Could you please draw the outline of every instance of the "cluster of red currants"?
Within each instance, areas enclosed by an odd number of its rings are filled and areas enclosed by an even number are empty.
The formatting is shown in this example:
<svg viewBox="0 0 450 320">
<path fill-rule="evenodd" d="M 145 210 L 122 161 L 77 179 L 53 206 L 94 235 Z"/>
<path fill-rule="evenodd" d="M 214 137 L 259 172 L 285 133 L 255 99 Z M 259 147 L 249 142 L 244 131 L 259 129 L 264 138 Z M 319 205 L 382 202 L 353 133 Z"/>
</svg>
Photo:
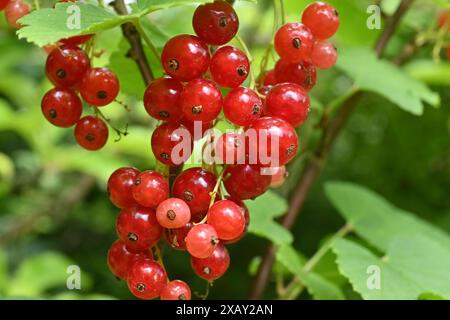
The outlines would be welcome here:
<svg viewBox="0 0 450 320">
<path fill-rule="evenodd" d="M 336 49 L 325 40 L 336 32 L 339 22 L 336 10 L 330 5 L 320 2 L 310 5 L 303 14 L 303 23 L 288 23 L 280 28 L 275 37 L 275 47 L 281 59 L 277 66 L 282 65 L 283 72 L 275 72 L 277 79 L 269 83 L 266 75 L 260 92 L 242 85 L 251 73 L 249 57 L 242 50 L 226 44 L 236 36 L 239 25 L 238 17 L 233 7 L 223 0 L 198 6 L 193 17 L 193 26 L 197 35 L 179 35 L 169 40 L 163 49 L 161 59 L 166 75 L 151 82 L 144 94 L 144 106 L 151 116 L 164 122 L 155 129 L 151 139 L 151 146 L 156 158 L 167 166 L 180 165 L 190 157 L 189 152 L 178 154 L 173 150 L 187 137 L 178 133 L 185 129 L 192 145 L 194 123 L 200 123 L 203 130 L 213 127 L 222 111 L 226 119 L 238 128 L 236 132 L 223 134 L 217 143 L 216 150 L 222 151 L 224 165 L 221 171 L 214 168 L 193 167 L 181 172 L 170 187 L 167 177 L 156 171 L 141 171 L 130 167 L 120 168 L 113 173 L 108 182 L 108 193 L 113 204 L 122 209 L 117 219 L 116 228 L 119 239 L 111 247 L 108 254 L 108 264 L 113 274 L 127 281 L 129 289 L 136 297 L 144 299 L 189 299 L 191 295 L 189 286 L 181 280 L 169 281 L 157 245 L 162 236 L 174 249 L 187 251 L 190 255 L 192 268 L 197 275 L 209 282 L 220 278 L 229 267 L 230 258 L 225 245 L 239 241 L 245 235 L 250 216 L 243 201 L 261 196 L 271 186 L 278 186 L 283 183 L 286 164 L 296 155 L 298 148 L 298 137 L 295 129 L 307 119 L 310 106 L 308 92 L 315 81 L 315 67 L 329 68 L 336 62 Z M 269 159 L 277 158 L 277 166 L 273 168 L 273 162 L 257 158 L 254 164 L 249 161 L 249 150 L 251 148 L 264 148 Z M 240 136 L 251 130 L 265 133 L 266 139 L 248 146 Z M 243 159 L 237 159 L 237 149 L 244 145 Z M 271 167 L 272 176 L 264 174 L 262 168 Z M 274 148 L 270 141 L 275 139 L 279 142 Z M 224 99 L 221 94 L 228 90 Z M 224 159 L 232 153 L 231 159 Z M 222 191 L 222 182 L 226 192 Z"/>
</svg>

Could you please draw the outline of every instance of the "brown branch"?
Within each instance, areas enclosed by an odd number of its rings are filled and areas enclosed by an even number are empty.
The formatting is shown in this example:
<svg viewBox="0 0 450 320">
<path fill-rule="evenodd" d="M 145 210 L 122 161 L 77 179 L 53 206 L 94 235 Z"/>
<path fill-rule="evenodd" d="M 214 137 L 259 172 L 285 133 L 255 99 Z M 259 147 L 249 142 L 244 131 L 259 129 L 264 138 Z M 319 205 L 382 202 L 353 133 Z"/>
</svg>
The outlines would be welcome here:
<svg viewBox="0 0 450 320">
<path fill-rule="evenodd" d="M 315 181 L 318 177 L 333 145 L 336 139 L 352 113 L 361 99 L 364 95 L 360 90 L 351 96 L 342 106 L 335 117 L 331 122 L 323 121 L 323 131 L 322 138 L 313 158 L 307 165 L 300 181 L 292 194 L 289 209 L 282 221 L 282 225 L 288 229 L 292 228 L 300 212 Z M 275 248 L 273 244 L 269 244 L 254 280 L 252 286 L 249 299 L 259 299 L 263 293 L 268 283 L 275 258 Z M 383 53 L 390 39 L 394 33 L 402 17 L 412 4 L 413 0 L 403 0 L 396 11 L 388 20 L 386 26 L 376 44 L 375 51 L 380 58 Z"/>
<path fill-rule="evenodd" d="M 126 23 L 121 26 L 123 35 L 129 42 L 131 47 L 127 55 L 127 56 L 135 61 L 147 86 L 154 78 L 153 73 L 146 56 L 143 47 L 140 35 L 138 31 L 133 23 Z M 128 13 L 124 0 L 114 0 L 111 4 L 117 13 L 121 15 L 127 15 Z"/>
</svg>

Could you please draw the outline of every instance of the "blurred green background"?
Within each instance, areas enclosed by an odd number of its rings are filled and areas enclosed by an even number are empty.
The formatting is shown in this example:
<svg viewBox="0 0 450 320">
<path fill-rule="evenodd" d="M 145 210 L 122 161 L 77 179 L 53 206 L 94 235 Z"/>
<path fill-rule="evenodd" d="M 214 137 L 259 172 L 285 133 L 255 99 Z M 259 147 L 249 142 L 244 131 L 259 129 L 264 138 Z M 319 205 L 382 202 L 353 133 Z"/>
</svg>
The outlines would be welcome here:
<svg viewBox="0 0 450 320">
<path fill-rule="evenodd" d="M 133 299 L 124 282 L 117 281 L 106 266 L 106 252 L 115 238 L 115 220 L 118 210 L 108 200 L 105 188 L 107 177 L 119 166 L 132 165 L 142 169 L 154 168 L 155 162 L 150 147 L 150 137 L 155 124 L 145 112 L 140 98 L 145 88 L 133 62 L 126 58 L 127 44 L 121 37 L 120 27 L 97 35 L 97 47 L 105 50 L 95 65 L 108 65 L 118 73 L 122 86 L 120 99 L 131 107 L 132 112 L 126 112 L 121 105 L 115 103 L 102 110 L 118 128 L 128 126 L 129 135 L 116 142 L 113 131 L 106 147 L 98 152 L 87 152 L 75 144 L 72 129 L 58 129 L 47 123 L 40 111 L 40 99 L 51 86 L 45 77 L 44 67 L 46 55 L 43 50 L 16 37 L 15 32 L 8 27 L 0 13 L 0 298 L 108 298 Z M 405 65 L 406 72 L 423 82 L 440 95 L 441 105 L 437 108 L 426 105 L 422 116 L 417 116 L 404 111 L 379 94 L 368 93 L 360 103 L 337 142 L 320 179 L 315 185 L 292 234 L 296 237 L 292 246 L 307 256 L 312 255 L 323 240 L 342 226 L 344 221 L 324 195 L 324 182 L 334 180 L 350 181 L 370 188 L 398 207 L 414 213 L 450 233 L 450 62 L 433 60 L 432 43 L 420 49 Z M 263 254 L 268 241 L 250 234 L 243 241 L 229 247 L 232 261 L 230 269 L 223 278 L 215 282 L 209 297 L 227 299 L 247 298 L 255 258 Z M 319 139 L 312 130 L 317 121 L 322 106 L 348 92 L 352 82 L 339 68 L 319 72 L 317 87 L 311 92 L 314 98 L 313 115 L 301 134 L 310 135 L 309 143 L 303 146 L 303 156 L 289 166 L 290 175 L 285 186 L 276 192 L 287 199 L 296 183 L 310 148 Z M 341 28 L 332 41 L 341 53 L 355 46 L 371 48 L 381 31 L 366 28 L 367 8 L 374 1 L 356 0 L 331 1 L 340 11 Z M 256 71 L 272 35 L 273 13 L 272 1 L 259 0 L 257 4 L 245 1 L 237 1 L 236 7 L 241 23 L 240 33 L 249 46 L 254 57 Z M 418 0 L 402 22 L 388 48 L 386 58 L 395 57 L 419 31 L 434 28 L 437 15 L 447 1 Z M 180 33 L 192 33 L 191 19 L 195 6 L 184 6 L 155 12 L 145 24 L 159 49 L 167 37 Z M 187 254 L 164 248 L 164 260 L 172 278 L 181 278 L 190 284 L 193 291 L 203 292 L 205 285 L 190 269 Z M 82 290 L 66 290 L 66 267 L 73 264 L 80 266 L 82 273 Z M 299 21 L 304 6 L 312 1 L 284 0 L 289 21 Z M 359 298 L 345 279 L 338 282 L 348 298 Z M 383 13 L 391 14 L 400 1 L 382 0 Z M 276 298 L 272 281 L 265 298 Z M 311 298 L 305 292 L 300 298 Z M 162 71 L 155 66 L 156 74 Z"/>
</svg>

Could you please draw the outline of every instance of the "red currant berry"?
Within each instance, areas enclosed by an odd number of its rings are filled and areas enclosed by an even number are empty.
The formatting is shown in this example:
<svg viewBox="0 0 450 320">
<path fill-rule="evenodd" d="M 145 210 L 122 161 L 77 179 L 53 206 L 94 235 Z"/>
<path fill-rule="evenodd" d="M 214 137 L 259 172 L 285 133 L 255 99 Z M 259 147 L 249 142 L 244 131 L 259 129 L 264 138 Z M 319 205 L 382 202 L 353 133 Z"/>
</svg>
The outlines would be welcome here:
<svg viewBox="0 0 450 320">
<path fill-rule="evenodd" d="M 128 273 L 127 283 L 130 290 L 137 298 L 150 300 L 159 296 L 167 283 L 167 276 L 165 271 L 159 263 L 150 259 L 140 259 L 133 264 Z"/>
<path fill-rule="evenodd" d="M 248 59 L 244 52 L 232 46 L 226 46 L 218 49 L 212 57 L 211 61 L 210 70 L 213 80 L 219 85 L 226 88 L 235 88 L 239 86 L 247 79 L 250 68 L 250 64 Z"/>
<path fill-rule="evenodd" d="M 321 41 L 323 42 L 318 42 L 314 44 L 311 60 L 313 65 L 321 69 L 328 69 L 332 67 L 336 64 L 337 58 L 337 52 L 335 47 L 330 43 L 326 41 Z"/>
<path fill-rule="evenodd" d="M 183 200 L 176 198 L 169 198 L 158 205 L 156 212 L 156 216 L 159 224 L 165 228 L 172 229 L 180 228 L 184 226 L 189 222 L 191 218 L 191 214 L 189 206 Z"/>
<path fill-rule="evenodd" d="M 90 68 L 90 61 L 88 56 L 82 49 L 75 47 L 61 46 L 63 47 L 57 47 L 48 55 L 46 63 L 46 74 L 49 80 L 58 87 L 72 87 L 78 84 L 84 73 Z"/>
<path fill-rule="evenodd" d="M 172 195 L 185 201 L 190 208 L 192 217 L 196 220 L 200 216 L 206 214 L 209 208 L 209 204 L 211 200 L 211 195 L 217 182 L 216 176 L 212 173 L 200 167 L 194 167 L 196 168 L 191 168 L 184 171 L 175 179 L 172 189 Z"/>
<path fill-rule="evenodd" d="M 27 3 L 20 0 L 13 0 L 7 4 L 5 8 L 5 16 L 7 21 L 9 25 L 10 26 L 15 29 L 19 29 L 23 26 L 21 24 L 17 22 L 18 20 L 29 13 L 31 9 Z"/>
<path fill-rule="evenodd" d="M 138 169 L 131 167 L 122 167 L 113 172 L 109 178 L 107 185 L 107 187 L 109 198 L 113 204 L 119 208 L 131 207 L 137 204 L 132 194 L 132 189 L 134 185 L 136 179 L 140 173 Z"/>
<path fill-rule="evenodd" d="M 251 165 L 247 164 L 245 165 L 241 165 L 231 166 L 227 168 L 224 174 L 224 185 L 228 193 L 235 199 L 245 200 L 248 199 L 253 199 L 266 192 L 270 185 L 271 179 L 270 175 L 261 175 L 261 167 L 257 165 Z"/>
<path fill-rule="evenodd" d="M 137 176 L 134 182 L 134 186 L 132 188 L 132 194 L 136 202 L 141 205 L 146 207 L 155 208 L 163 201 L 169 197 L 169 184 L 166 178 L 158 172 L 150 170 L 141 173 Z"/>
<path fill-rule="evenodd" d="M 241 207 L 229 200 L 221 200 L 213 204 L 213 206 L 209 209 L 207 217 L 207 223 L 214 227 L 218 235 L 219 239 L 224 240 L 230 240 L 239 237 L 243 232 L 245 228 L 245 221 L 244 212 Z"/>
<path fill-rule="evenodd" d="M 81 45 L 85 43 L 89 40 L 95 35 L 93 34 L 89 34 L 85 35 L 75 36 L 64 39 L 58 40 L 63 44 L 69 46 L 77 46 Z"/>
<path fill-rule="evenodd" d="M 230 240 L 222 241 L 223 244 L 232 244 L 237 242 L 241 240 L 246 234 L 250 221 L 250 216 L 248 208 L 246 206 L 243 201 L 234 199 L 233 199 L 229 197 L 226 198 L 232 201 L 241 208 L 241 209 L 244 213 L 245 223 L 244 233 L 243 231 L 239 236 L 235 238 Z"/>
<path fill-rule="evenodd" d="M 257 133 L 256 136 L 256 148 L 250 149 L 250 161 L 255 158 L 255 153 L 257 153 L 259 163 L 263 165 L 270 165 L 272 164 L 280 166 L 284 165 L 294 158 L 298 150 L 298 137 L 294 128 L 286 121 L 280 118 L 264 117 L 253 122 L 249 129 Z M 274 144 L 276 148 L 272 149 L 272 144 Z M 246 143 L 251 146 L 251 141 Z"/>
<path fill-rule="evenodd" d="M 181 105 L 183 114 L 185 118 L 191 121 L 196 121 L 209 122 L 215 120 L 220 113 L 223 101 L 221 93 L 219 89 L 212 81 L 200 78 L 190 81 L 185 87 L 181 96 Z"/>
<path fill-rule="evenodd" d="M 153 257 L 150 250 L 139 252 L 132 252 L 126 247 L 125 243 L 120 240 L 116 240 L 111 246 L 108 252 L 107 260 L 110 271 L 117 277 L 123 280 L 127 279 L 128 272 L 135 261 L 146 258 L 153 259 Z"/>
<path fill-rule="evenodd" d="M 62 89 L 54 88 L 47 92 L 42 99 L 41 108 L 46 119 L 55 126 L 67 128 L 76 124 L 80 119 L 82 112 L 82 103 L 78 96 L 72 91 L 68 89 Z"/>
<path fill-rule="evenodd" d="M 77 143 L 84 148 L 88 150 L 93 151 L 101 149 L 106 143 L 108 139 L 108 128 L 104 121 L 97 117 L 91 116 L 85 116 L 79 120 L 75 127 L 75 131 L 74 132 Z"/>
<path fill-rule="evenodd" d="M 229 92 L 224 101 L 223 106 L 224 113 L 226 118 L 231 122 L 239 126 L 246 126 L 250 125 L 253 121 L 259 118 L 262 114 L 263 106 L 262 102 L 258 95 L 253 90 L 243 87 L 239 87 Z"/>
<path fill-rule="evenodd" d="M 116 222 L 116 230 L 119 237 L 131 250 L 140 251 L 148 249 L 156 243 L 160 238 L 162 234 L 162 229 L 157 221 L 155 211 L 150 208 L 139 206 L 123 209 L 119 215 Z"/>
<path fill-rule="evenodd" d="M 165 238 L 172 248 L 185 251 L 186 250 L 186 246 L 185 239 L 189 231 L 192 229 L 193 225 L 190 221 L 187 224 L 180 228 L 174 229 L 166 229 L 164 230 L 164 234 Z"/>
<path fill-rule="evenodd" d="M 300 23 L 287 23 L 278 30 L 275 36 L 274 43 L 276 51 L 281 58 L 292 63 L 303 61 L 309 61 L 312 52 L 313 42 L 314 40 L 311 31 L 304 25 Z"/>
<path fill-rule="evenodd" d="M 0 0 L 0 11 L 4 9 L 5 9 L 5 8 L 11 0 Z"/>
<path fill-rule="evenodd" d="M 278 83 L 276 78 L 275 75 L 275 71 L 276 70 L 272 69 L 268 71 L 267 71 L 264 76 L 263 79 L 263 85 L 266 86 L 273 86 L 277 84 Z"/>
<path fill-rule="evenodd" d="M 288 82 L 297 84 L 301 86 L 306 90 L 309 91 L 315 86 L 317 79 L 317 72 L 314 66 L 308 62 L 292 63 L 283 60 L 279 60 L 275 67 L 275 76 L 277 80 L 277 83 Z"/>
<path fill-rule="evenodd" d="M 215 2 L 202 5 L 197 8 L 193 17 L 193 26 L 196 33 L 202 40 L 211 45 L 222 45 L 230 41 L 236 34 L 239 27 L 239 22 L 238 17 L 233 7 L 225 1 L 215 1 Z"/>
<path fill-rule="evenodd" d="M 180 121 L 181 124 L 185 126 L 188 131 L 190 132 L 191 136 L 194 140 L 195 141 L 202 139 L 206 131 L 212 128 L 214 123 L 213 121 L 209 122 L 195 121 L 191 121 L 183 117 Z"/>
<path fill-rule="evenodd" d="M 163 289 L 161 293 L 161 300 L 191 300 L 191 291 L 189 287 L 184 281 L 178 280 L 174 280 L 170 282 L 163 288 Z"/>
<path fill-rule="evenodd" d="M 288 175 L 285 165 L 280 167 L 276 167 L 270 168 L 272 174 L 271 177 L 271 185 L 269 185 L 273 188 L 277 188 L 283 185 L 285 180 Z"/>
<path fill-rule="evenodd" d="M 215 248 L 212 254 L 208 258 L 200 259 L 202 258 L 191 257 L 191 265 L 195 273 L 200 277 L 208 281 L 213 281 L 223 276 L 228 269 L 230 263 L 230 259 L 227 248 L 221 244 L 218 244 Z"/>
<path fill-rule="evenodd" d="M 245 163 L 245 139 L 244 135 L 239 133 L 227 132 L 220 136 L 217 140 L 215 147 L 215 162 L 219 164 L 241 164 Z"/>
<path fill-rule="evenodd" d="M 158 160 L 163 163 L 170 166 L 180 165 L 186 161 L 192 153 L 193 143 L 190 133 L 184 126 L 174 123 L 167 122 L 156 128 L 153 133 L 151 139 L 151 145 L 153 153 Z"/>
<path fill-rule="evenodd" d="M 302 17 L 302 22 L 309 28 L 316 39 L 321 40 L 327 39 L 335 34 L 339 26 L 339 16 L 337 11 L 334 7 L 327 3 L 323 2 L 316 2 L 309 5 L 304 11 Z"/>
<path fill-rule="evenodd" d="M 266 101 L 265 114 L 269 116 L 279 117 L 289 122 L 292 126 L 296 127 L 302 124 L 307 119 L 310 109 L 310 100 L 305 90 L 299 85 L 292 83 L 282 83 L 275 86 L 266 97 Z"/>
<path fill-rule="evenodd" d="M 169 40 L 166 44 L 163 49 L 161 58 L 164 69 L 172 77 L 181 81 L 188 81 L 202 76 L 208 69 L 210 61 L 210 57 L 208 49 L 205 43 L 195 36 L 189 35 L 178 35 Z"/>
<path fill-rule="evenodd" d="M 217 233 L 215 229 L 211 225 L 205 224 L 194 225 L 188 233 L 185 239 L 186 245 L 187 250 L 191 256 L 204 259 L 210 256 L 219 242 Z"/>
<path fill-rule="evenodd" d="M 106 68 L 90 68 L 84 75 L 80 83 L 80 93 L 84 100 L 89 104 L 99 107 L 107 105 L 113 101 L 117 97 L 119 90 L 119 81 L 116 75 L 110 70 Z"/>
<path fill-rule="evenodd" d="M 183 85 L 179 81 L 169 77 L 164 77 L 152 81 L 144 93 L 144 106 L 149 115 L 157 119 L 172 122 L 176 122 L 180 120 L 182 116 L 180 96 L 183 90 Z"/>
</svg>

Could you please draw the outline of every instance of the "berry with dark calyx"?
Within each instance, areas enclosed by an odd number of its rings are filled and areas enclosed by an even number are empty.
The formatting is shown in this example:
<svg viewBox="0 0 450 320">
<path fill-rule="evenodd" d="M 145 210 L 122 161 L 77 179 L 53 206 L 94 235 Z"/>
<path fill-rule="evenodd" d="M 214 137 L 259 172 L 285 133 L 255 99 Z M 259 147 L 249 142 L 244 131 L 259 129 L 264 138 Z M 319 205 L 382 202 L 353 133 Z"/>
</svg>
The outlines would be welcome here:
<svg viewBox="0 0 450 320">
<path fill-rule="evenodd" d="M 275 48 L 279 56 L 285 60 L 294 63 L 294 62 L 309 61 L 312 51 L 314 39 L 312 34 L 308 27 L 300 23 L 287 23 L 280 28 L 275 35 L 274 42 Z"/>
<path fill-rule="evenodd" d="M 339 16 L 337 10 L 331 5 L 327 3 L 319 1 L 311 4 L 304 10 L 302 17 L 302 23 L 306 25 L 311 31 L 314 36 L 317 40 L 322 40 L 327 39 L 334 35 L 338 29 L 339 25 Z"/>
<path fill-rule="evenodd" d="M 230 259 L 228 251 L 224 245 L 218 244 L 215 248 L 212 254 L 208 258 L 200 259 L 202 258 L 191 257 L 191 265 L 195 273 L 200 277 L 208 281 L 213 281 L 223 276 L 228 269 L 230 263 Z"/>
<path fill-rule="evenodd" d="M 180 120 L 182 116 L 180 96 L 183 90 L 183 86 L 181 82 L 170 77 L 165 77 L 153 80 L 147 88 L 144 94 L 144 99 L 143 99 L 145 108 L 149 115 L 156 119 L 171 122 L 176 122 Z"/>
<path fill-rule="evenodd" d="M 185 239 L 188 233 L 194 225 L 190 222 L 187 223 L 187 224 L 179 228 L 175 229 L 165 229 L 164 232 L 164 236 L 166 240 L 170 245 L 173 249 L 185 251 L 186 250 L 186 246 Z"/>
<path fill-rule="evenodd" d="M 215 151 L 214 156 L 217 164 L 241 164 L 245 163 L 245 138 L 243 134 L 231 132 L 228 132 L 221 135 L 217 140 L 215 147 Z"/>
<path fill-rule="evenodd" d="M 116 225 L 116 230 L 119 237 L 126 245 L 131 250 L 140 251 L 148 249 L 155 244 L 160 238 L 162 234 L 162 229 L 157 220 L 155 211 L 150 208 L 139 206 L 133 207 L 122 209 L 122 210 L 117 218 Z"/>
<path fill-rule="evenodd" d="M 90 40 L 94 35 L 95 34 L 86 34 L 88 35 L 83 35 L 75 36 L 64 39 L 58 40 L 63 44 L 69 46 L 78 46 L 83 44 Z"/>
<path fill-rule="evenodd" d="M 100 107 L 110 104 L 111 102 L 115 100 L 119 92 L 119 81 L 116 75 L 110 70 L 106 68 L 90 68 L 84 75 L 81 80 L 80 85 L 80 93 L 83 99 L 89 104 Z"/>
<path fill-rule="evenodd" d="M 189 287 L 184 281 L 178 280 L 174 280 L 167 283 L 167 284 L 163 289 L 161 293 L 161 300 L 191 300 L 191 291 Z"/>
<path fill-rule="evenodd" d="M 267 168 L 270 169 L 272 174 L 271 175 L 271 182 L 270 187 L 275 188 L 282 186 L 288 174 L 285 166 L 280 166 L 282 167 L 279 167 Z"/>
<path fill-rule="evenodd" d="M 169 183 L 167 179 L 162 175 L 158 172 L 150 170 L 142 172 L 138 175 L 134 181 L 134 184 L 132 188 L 132 194 L 134 198 L 137 203 L 143 206 L 148 207 L 155 209 L 160 203 L 169 197 Z"/>
<path fill-rule="evenodd" d="M 257 119 L 261 116 L 263 109 L 263 104 L 256 92 L 250 89 L 242 87 L 238 87 L 229 92 L 225 99 L 224 98 L 223 109 L 226 118 L 231 122 L 239 126 L 246 126 L 250 125 L 253 121 Z"/>
<path fill-rule="evenodd" d="M 5 9 L 5 8 L 11 0 L 0 0 L 0 11 L 4 9 Z"/>
<path fill-rule="evenodd" d="M 258 163 L 267 166 L 275 165 L 280 166 L 284 165 L 294 158 L 298 150 L 298 137 L 295 130 L 290 123 L 280 118 L 268 117 L 263 117 L 255 121 L 247 129 L 256 132 L 256 148 L 251 148 L 249 155 L 250 163 L 257 158 Z M 253 145 L 252 141 L 248 141 L 246 145 Z M 272 144 L 276 144 L 275 149 L 272 150 Z"/>
<path fill-rule="evenodd" d="M 219 85 L 226 88 L 235 88 L 241 85 L 247 78 L 250 71 L 250 64 L 248 59 L 244 52 L 239 49 L 232 46 L 226 46 L 218 49 L 211 58 L 210 70 L 213 80 Z"/>
<path fill-rule="evenodd" d="M 229 166 L 224 173 L 224 185 L 227 191 L 233 199 L 245 200 L 248 199 L 253 199 L 266 192 L 270 185 L 271 179 L 270 175 L 261 175 L 261 167 L 257 165 L 244 164 L 244 165 Z"/>
<path fill-rule="evenodd" d="M 185 239 L 186 245 L 187 250 L 191 256 L 198 258 L 206 258 L 210 256 L 213 252 L 219 241 L 218 235 L 215 229 L 211 225 L 205 224 L 198 224 L 193 227 L 188 233 Z"/>
<path fill-rule="evenodd" d="M 312 64 L 321 69 L 328 69 L 332 67 L 336 64 L 337 58 L 337 52 L 335 47 L 331 43 L 326 41 L 316 42 L 314 45 L 312 54 L 311 59 Z"/>
<path fill-rule="evenodd" d="M 161 60 L 166 73 L 176 79 L 183 81 L 188 81 L 202 76 L 208 69 L 210 61 L 210 57 L 208 48 L 204 42 L 195 36 L 184 34 L 173 37 L 167 42 L 162 51 Z"/>
<path fill-rule="evenodd" d="M 248 227 L 250 223 L 250 216 L 249 211 L 247 207 L 244 203 L 243 201 L 234 199 L 228 196 L 226 198 L 232 201 L 241 208 L 241 209 L 244 213 L 245 222 L 245 226 L 244 230 L 238 237 L 228 240 L 220 241 L 224 244 L 233 244 L 240 241 L 246 234 L 247 232 Z"/>
<path fill-rule="evenodd" d="M 111 246 L 108 252 L 107 262 L 110 270 L 114 275 L 120 279 L 125 280 L 127 279 L 128 272 L 135 261 L 146 258 L 153 259 L 153 257 L 150 250 L 135 252 L 130 251 L 126 246 L 125 243 L 120 240 L 116 240 Z"/>
<path fill-rule="evenodd" d="M 310 109 L 310 100 L 306 91 L 299 85 L 291 83 L 282 83 L 273 87 L 266 98 L 265 114 L 269 116 L 279 117 L 289 122 L 292 126 L 296 127 L 302 124 L 307 119 Z"/>
<path fill-rule="evenodd" d="M 82 112 L 82 103 L 78 96 L 70 89 L 54 88 L 47 92 L 42 99 L 41 108 L 46 119 L 55 126 L 67 128 L 76 124 L 80 119 Z"/>
<path fill-rule="evenodd" d="M 6 6 L 4 10 L 5 10 L 5 16 L 7 21 L 9 25 L 10 26 L 15 29 L 19 29 L 23 26 L 21 24 L 17 22 L 19 19 L 26 15 L 31 11 L 30 7 L 26 2 L 19 0 L 11 0 Z"/>
<path fill-rule="evenodd" d="M 84 148 L 88 150 L 93 151 L 101 149 L 107 142 L 109 133 L 108 128 L 105 122 L 101 119 L 97 117 L 93 116 L 85 116 L 78 121 L 75 127 L 74 133 L 77 143 Z"/>
<path fill-rule="evenodd" d="M 150 259 L 140 259 L 133 264 L 128 273 L 127 283 L 130 290 L 137 298 L 150 300 L 158 297 L 167 283 L 167 276 L 163 267 L 157 262 Z"/>
<path fill-rule="evenodd" d="M 230 240 L 234 239 L 238 237 L 244 232 L 245 226 L 245 221 L 244 212 L 241 207 L 236 204 L 232 201 L 228 200 L 221 200 L 213 204 L 213 206 L 209 209 L 207 217 L 208 224 L 214 227 L 218 235 L 219 239 L 224 240 Z"/>
<path fill-rule="evenodd" d="M 181 96 L 181 105 L 183 114 L 185 118 L 191 121 L 198 121 L 209 122 L 215 120 L 220 113 L 223 101 L 221 92 L 217 86 L 211 81 L 206 79 L 198 78 L 187 83 Z"/>
<path fill-rule="evenodd" d="M 58 87 L 64 87 L 68 88 L 76 86 L 80 81 L 85 72 L 90 68 L 90 60 L 86 53 L 78 47 L 61 46 L 63 47 L 57 47 L 48 55 L 45 68 L 46 70 L 46 74 L 49 80 Z"/>
<path fill-rule="evenodd" d="M 315 86 L 317 79 L 317 73 L 316 69 L 312 64 L 307 62 L 291 63 L 281 59 L 276 63 L 275 70 L 275 76 L 277 80 L 277 83 L 281 83 L 285 82 L 294 83 L 302 86 L 305 90 L 309 91 Z"/>
<path fill-rule="evenodd" d="M 190 209 L 188 205 L 183 200 L 176 198 L 169 198 L 159 204 L 156 211 L 156 217 L 159 224 L 165 228 L 173 229 L 182 227 L 186 225 L 190 221 L 191 217 Z"/>
<path fill-rule="evenodd" d="M 225 1 L 213 1 L 215 2 L 201 5 L 196 10 L 193 17 L 193 27 L 197 35 L 208 44 L 213 45 L 222 45 L 230 41 L 237 33 L 239 26 L 239 22 L 238 17 L 233 7 Z"/>
<path fill-rule="evenodd" d="M 131 167 L 122 167 L 113 172 L 109 178 L 107 185 L 108 194 L 111 201 L 116 207 L 121 208 L 131 207 L 137 205 L 137 203 L 133 196 L 132 191 L 135 181 L 138 176 L 140 172 L 138 169 Z"/>
<path fill-rule="evenodd" d="M 193 140 L 188 130 L 183 125 L 167 122 L 162 124 L 154 130 L 151 139 L 151 145 L 153 153 L 158 160 L 163 163 L 170 166 L 175 166 L 183 163 L 188 159 L 191 154 L 193 146 Z M 183 147 L 178 150 L 178 152 L 174 151 L 174 147 Z"/>
<path fill-rule="evenodd" d="M 217 182 L 217 179 L 215 175 L 206 169 L 199 167 L 195 167 L 183 171 L 174 181 L 172 189 L 172 195 L 185 201 L 190 208 L 191 214 L 194 219 L 199 216 L 207 213 L 211 199 L 211 191 L 212 193 Z"/>
</svg>

